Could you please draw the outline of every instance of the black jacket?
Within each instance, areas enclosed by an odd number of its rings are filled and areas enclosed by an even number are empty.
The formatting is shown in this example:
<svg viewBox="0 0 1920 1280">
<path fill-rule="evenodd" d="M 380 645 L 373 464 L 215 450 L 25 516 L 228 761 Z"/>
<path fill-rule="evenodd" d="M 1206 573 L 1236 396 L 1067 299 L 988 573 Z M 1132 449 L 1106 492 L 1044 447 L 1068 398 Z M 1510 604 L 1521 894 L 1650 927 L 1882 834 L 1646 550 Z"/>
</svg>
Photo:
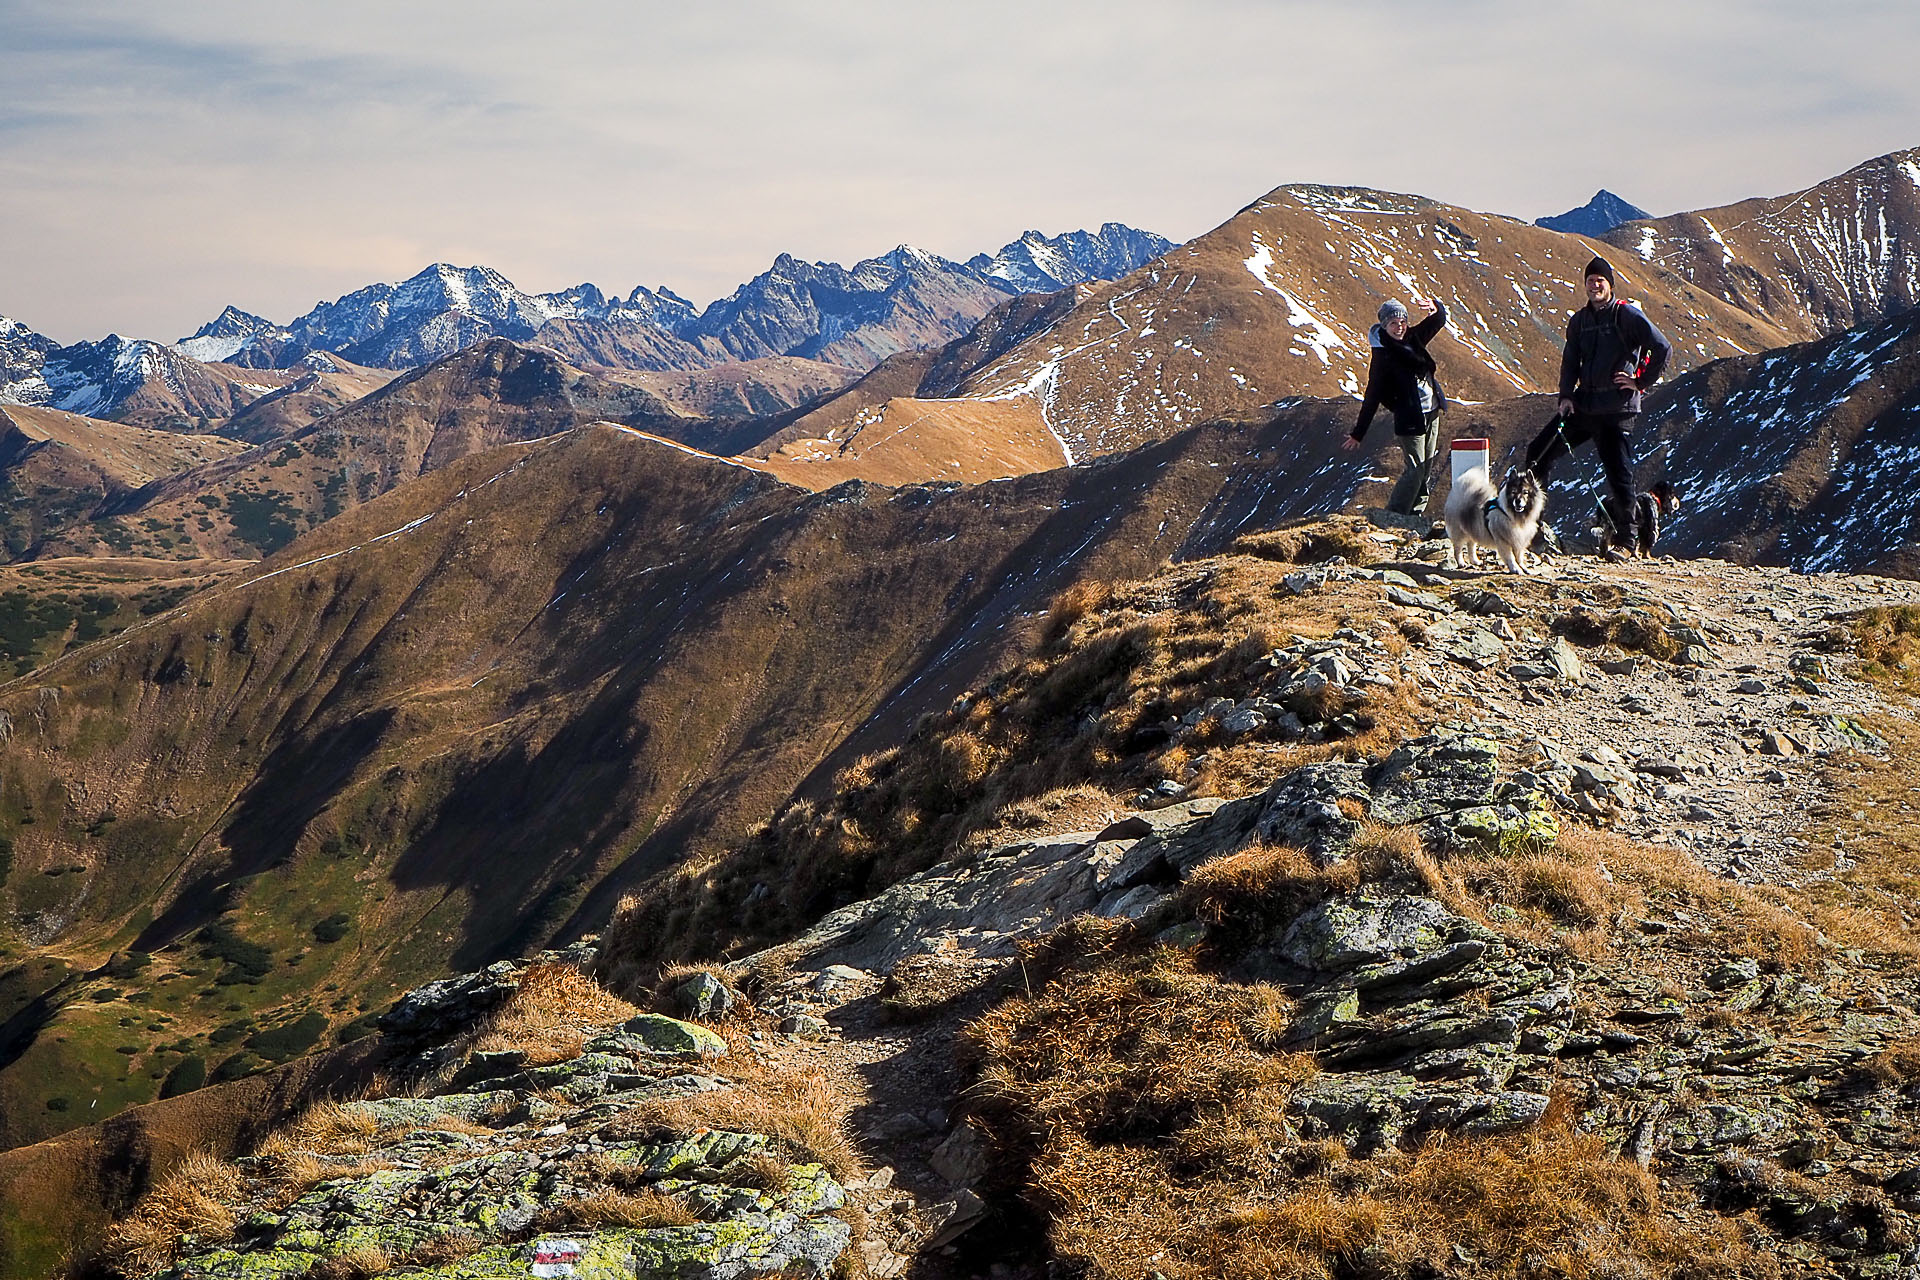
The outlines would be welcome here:
<svg viewBox="0 0 1920 1280">
<path fill-rule="evenodd" d="M 1635 305 L 1616 300 L 1597 310 L 1590 305 L 1581 307 L 1569 321 L 1560 374 L 1559 397 L 1573 400 L 1578 411 L 1591 415 L 1623 417 L 1641 412 L 1641 392 L 1652 385 L 1662 373 L 1671 355 L 1671 344 Z M 1616 372 L 1636 373 L 1636 390 L 1628 393 L 1613 384 Z"/>
<path fill-rule="evenodd" d="M 1352 438 L 1363 439 L 1379 406 L 1393 413 L 1396 435 L 1420 435 L 1426 432 L 1426 420 L 1420 409 L 1418 380 L 1423 377 L 1433 380 L 1436 413 L 1447 404 L 1437 379 L 1435 362 L 1425 348 L 1447 323 L 1447 308 L 1436 299 L 1436 312 L 1409 328 L 1404 340 L 1394 340 L 1377 324 L 1368 333 L 1372 349 L 1368 379 Z"/>
</svg>

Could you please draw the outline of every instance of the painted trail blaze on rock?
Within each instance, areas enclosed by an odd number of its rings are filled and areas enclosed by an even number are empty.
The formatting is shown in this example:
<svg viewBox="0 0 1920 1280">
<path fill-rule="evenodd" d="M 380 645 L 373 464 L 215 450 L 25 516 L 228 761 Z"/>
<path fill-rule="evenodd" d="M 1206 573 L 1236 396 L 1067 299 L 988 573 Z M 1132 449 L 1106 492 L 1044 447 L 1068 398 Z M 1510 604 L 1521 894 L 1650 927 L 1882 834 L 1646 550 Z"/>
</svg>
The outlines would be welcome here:
<svg viewBox="0 0 1920 1280">
<path fill-rule="evenodd" d="M 582 1246 L 578 1240 L 548 1238 L 537 1241 L 531 1248 L 531 1274 L 546 1280 L 556 1277 L 569 1277 L 573 1275 L 581 1256 Z"/>
</svg>

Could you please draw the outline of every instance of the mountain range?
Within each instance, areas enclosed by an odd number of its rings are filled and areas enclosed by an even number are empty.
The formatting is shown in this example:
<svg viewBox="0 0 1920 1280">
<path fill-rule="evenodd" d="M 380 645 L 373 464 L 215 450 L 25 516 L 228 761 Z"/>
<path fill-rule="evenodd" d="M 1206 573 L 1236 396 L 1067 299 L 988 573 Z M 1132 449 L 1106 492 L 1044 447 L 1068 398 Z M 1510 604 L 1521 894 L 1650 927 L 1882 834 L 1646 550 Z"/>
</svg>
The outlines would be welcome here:
<svg viewBox="0 0 1920 1280">
<path fill-rule="evenodd" d="M 436 264 L 397 284 L 370 284 L 282 325 L 232 307 L 173 345 L 116 336 L 61 348 L 15 321 L 0 318 L 0 403 L 39 404 L 105 418 L 140 413 L 146 424 L 183 427 L 189 419 L 226 418 L 280 380 L 202 368 L 208 364 L 266 371 L 295 369 L 310 356 L 328 355 L 362 367 L 398 370 L 428 364 L 491 336 L 548 346 L 573 364 L 653 371 L 701 371 L 772 358 L 802 359 L 824 367 L 802 385 L 838 385 L 894 352 L 938 345 L 958 336 L 1008 296 L 1123 274 L 1171 246 L 1160 237 L 1110 222 L 1095 232 L 1078 231 L 1051 238 L 1030 231 L 998 252 L 961 264 L 906 246 L 847 268 L 780 255 L 771 268 L 702 310 L 665 288 L 610 297 L 589 283 L 551 294 L 528 294 L 491 268 Z M 703 380 L 687 394 L 697 399 L 711 382 Z M 764 390 L 783 381 L 776 377 L 754 383 Z"/>
<path fill-rule="evenodd" d="M 1449 303 L 1453 320 L 1433 345 L 1444 387 L 1457 402 L 1490 401 L 1554 387 L 1566 319 L 1580 303 L 1580 273 L 1596 250 L 1612 255 L 1622 297 L 1638 302 L 1674 343 L 1673 373 L 1818 337 L 1912 307 L 1920 280 L 1920 148 L 1884 156 L 1806 190 L 1716 211 L 1624 224 L 1599 241 L 1411 196 L 1362 189 L 1293 185 L 1276 189 L 1220 226 L 1116 281 L 1078 285 L 1070 308 L 940 395 L 1007 416 L 1009 434 L 1025 434 L 1035 410 L 1076 460 L 1122 450 L 1198 422 L 1261 419 L 1291 395 L 1358 395 L 1369 361 L 1367 332 L 1382 300 L 1439 297 Z M 813 414 L 814 435 L 844 438 L 871 399 L 848 390 L 837 418 L 828 402 Z"/>
<path fill-rule="evenodd" d="M 1379 299 L 1442 296 L 1455 320 L 1435 349 L 1454 405 L 1447 433 L 1491 435 L 1500 458 L 1541 426 L 1581 265 L 1599 249 L 1677 345 L 1672 375 L 1651 394 L 1639 437 L 1644 478 L 1676 478 L 1687 503 L 1662 549 L 1812 570 L 1920 573 L 1920 523 L 1903 502 L 1920 424 L 1920 313 L 1908 300 L 1920 154 L 1909 151 L 1759 207 L 1749 224 L 1717 212 L 1630 223 L 1596 240 L 1401 194 L 1292 184 L 1114 279 L 1061 280 L 1053 253 L 1112 272 L 1131 256 L 1122 236 L 1058 248 L 1038 235 L 961 266 L 906 249 L 845 269 L 789 259 L 700 314 L 669 293 L 521 295 L 502 280 L 442 268 L 317 309 L 303 336 L 231 309 L 179 347 L 110 340 L 61 349 L 16 324 L 0 324 L 0 369 L 41 403 L 0 405 L 7 565 L 0 566 L 0 635 L 17 676 L 0 693 L 0 1146 L 35 1141 L 93 1118 L 47 1107 L 50 1097 L 94 1096 L 105 1113 L 152 1099 L 190 1056 L 232 1079 L 267 1065 L 255 1037 L 297 1023 L 321 1039 L 356 1035 L 401 986 L 596 928 L 623 893 L 735 840 L 1028 654 L 1062 591 L 1228 550 L 1243 533 L 1384 498 L 1397 450 L 1380 430 L 1361 457 L 1340 454 Z M 1580 457 L 1559 472 L 1550 516 L 1577 538 L 1593 467 Z M 54 407 L 127 367 L 134 392 L 85 402 L 118 423 Z M 608 366 L 616 350 L 703 359 L 699 368 Z M 1051 695 L 1070 706 L 1085 690 L 1069 666 Z M 1703 258 L 1700 226 L 1723 235 L 1728 261 Z M 956 738 L 954 778 L 977 766 Z M 1876 233 L 1836 243 L 1837 225 Z"/>
</svg>

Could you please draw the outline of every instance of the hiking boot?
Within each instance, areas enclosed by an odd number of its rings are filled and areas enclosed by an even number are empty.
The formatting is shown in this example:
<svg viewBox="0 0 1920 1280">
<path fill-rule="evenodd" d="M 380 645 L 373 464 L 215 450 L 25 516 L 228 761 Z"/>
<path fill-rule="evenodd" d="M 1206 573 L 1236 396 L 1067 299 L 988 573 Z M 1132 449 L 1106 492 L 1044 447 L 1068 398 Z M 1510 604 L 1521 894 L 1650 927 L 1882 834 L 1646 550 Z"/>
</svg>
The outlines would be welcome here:
<svg viewBox="0 0 1920 1280">
<path fill-rule="evenodd" d="M 1603 559 L 1611 563 L 1627 563 L 1633 558 L 1628 552 L 1619 547 L 1610 545 L 1603 550 L 1602 555 Z"/>
</svg>

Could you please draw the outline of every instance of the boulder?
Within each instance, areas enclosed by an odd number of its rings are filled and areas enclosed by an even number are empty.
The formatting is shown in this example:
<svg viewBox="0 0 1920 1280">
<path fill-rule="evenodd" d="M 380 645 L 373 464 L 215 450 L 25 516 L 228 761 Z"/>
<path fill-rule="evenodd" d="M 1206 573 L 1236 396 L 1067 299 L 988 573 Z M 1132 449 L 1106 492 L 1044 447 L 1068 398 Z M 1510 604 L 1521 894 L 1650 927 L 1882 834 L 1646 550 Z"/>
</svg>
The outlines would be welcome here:
<svg viewBox="0 0 1920 1280">
<path fill-rule="evenodd" d="M 701 971 L 690 976 L 674 988 L 672 994 L 675 1005 L 685 1016 L 710 1020 L 725 1018 L 731 1013 L 739 1002 L 739 996 L 712 973 Z"/>
<path fill-rule="evenodd" d="M 641 1014 L 620 1024 L 617 1029 L 623 1048 L 652 1058 L 677 1061 L 722 1057 L 728 1053 L 726 1042 L 714 1032 L 698 1025 L 655 1014 Z"/>
<path fill-rule="evenodd" d="M 1280 955 L 1302 968 L 1321 971 L 1338 971 L 1436 951 L 1446 943 L 1461 920 L 1435 899 L 1411 896 L 1387 898 L 1361 896 L 1328 900 L 1308 909 L 1289 926 L 1280 945 Z"/>
</svg>

